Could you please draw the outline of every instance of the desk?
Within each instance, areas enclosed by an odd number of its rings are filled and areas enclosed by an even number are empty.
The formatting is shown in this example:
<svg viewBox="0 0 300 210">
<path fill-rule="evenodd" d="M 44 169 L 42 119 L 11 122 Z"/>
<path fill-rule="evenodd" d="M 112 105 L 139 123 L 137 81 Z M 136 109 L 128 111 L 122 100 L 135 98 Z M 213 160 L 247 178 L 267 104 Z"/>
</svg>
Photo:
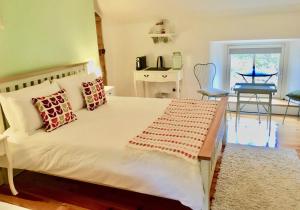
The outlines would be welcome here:
<svg viewBox="0 0 300 210">
<path fill-rule="evenodd" d="M 137 84 L 138 81 L 142 81 L 144 84 L 144 96 L 146 96 L 145 91 L 145 82 L 175 82 L 176 84 L 176 94 L 177 98 L 180 98 L 180 82 L 183 78 L 183 70 L 174 70 L 170 69 L 172 70 L 162 71 L 149 71 L 145 70 L 137 71 L 134 72 L 134 85 L 135 93 L 136 97 L 138 95 Z"/>
<path fill-rule="evenodd" d="M 271 84 L 253 83 L 238 83 L 234 86 L 234 90 L 237 94 L 236 118 L 236 129 L 237 127 L 238 120 L 240 113 L 240 106 L 242 103 L 245 104 L 257 104 L 265 105 L 268 107 L 267 112 L 268 116 L 268 120 L 269 136 L 271 131 L 272 110 L 272 97 L 277 91 L 275 84 Z M 256 101 L 258 102 L 244 101 L 240 101 L 240 95 L 242 94 L 253 94 L 257 95 L 260 94 L 264 95 L 268 95 L 270 101 L 266 102 L 262 102 L 258 100 Z"/>
</svg>

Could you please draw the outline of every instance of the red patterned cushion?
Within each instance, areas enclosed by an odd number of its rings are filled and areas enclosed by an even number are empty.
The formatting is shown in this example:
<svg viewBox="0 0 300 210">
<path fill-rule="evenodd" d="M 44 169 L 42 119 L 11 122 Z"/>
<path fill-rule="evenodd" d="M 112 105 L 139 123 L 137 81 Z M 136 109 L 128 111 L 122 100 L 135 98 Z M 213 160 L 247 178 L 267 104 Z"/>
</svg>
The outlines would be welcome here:
<svg viewBox="0 0 300 210">
<path fill-rule="evenodd" d="M 44 125 L 46 131 L 49 132 L 54 130 L 61 126 L 71 122 L 77 119 L 76 115 L 73 112 L 65 91 L 66 90 L 62 90 L 49 96 L 43 97 L 33 98 L 32 100 L 39 113 L 42 118 Z"/>
<path fill-rule="evenodd" d="M 106 103 L 106 98 L 104 88 L 104 84 L 102 78 L 97 78 L 95 81 L 91 82 L 83 82 L 82 85 L 82 90 L 88 110 L 91 111 L 95 110 L 98 107 Z"/>
</svg>

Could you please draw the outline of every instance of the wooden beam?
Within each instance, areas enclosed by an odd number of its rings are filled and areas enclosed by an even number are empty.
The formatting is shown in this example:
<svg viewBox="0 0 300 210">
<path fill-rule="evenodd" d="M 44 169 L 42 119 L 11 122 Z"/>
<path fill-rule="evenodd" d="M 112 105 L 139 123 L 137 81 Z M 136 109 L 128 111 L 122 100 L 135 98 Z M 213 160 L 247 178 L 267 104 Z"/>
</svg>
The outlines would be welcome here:
<svg viewBox="0 0 300 210">
<path fill-rule="evenodd" d="M 102 74 L 103 82 L 104 80 L 104 85 L 106 85 L 108 84 L 107 79 L 107 73 L 105 59 L 105 51 L 103 38 L 102 25 L 102 20 L 100 16 L 96 13 L 95 12 L 96 28 L 97 32 L 98 48 L 99 58 Z"/>
</svg>

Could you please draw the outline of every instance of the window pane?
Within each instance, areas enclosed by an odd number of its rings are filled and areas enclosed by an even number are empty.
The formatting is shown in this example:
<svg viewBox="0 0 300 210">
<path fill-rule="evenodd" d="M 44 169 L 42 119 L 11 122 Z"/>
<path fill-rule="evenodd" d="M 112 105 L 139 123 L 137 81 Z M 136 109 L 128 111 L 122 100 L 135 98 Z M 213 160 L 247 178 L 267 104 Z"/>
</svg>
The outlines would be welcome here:
<svg viewBox="0 0 300 210">
<path fill-rule="evenodd" d="M 245 82 L 242 77 L 237 73 L 247 73 L 252 72 L 254 55 L 252 54 L 231 54 L 231 61 L 230 80 L 230 89 L 232 90 L 235 84 Z"/>
<path fill-rule="evenodd" d="M 240 75 L 237 73 L 252 73 L 254 61 L 255 58 L 255 61 L 256 73 L 278 73 L 280 70 L 280 64 L 281 54 L 279 53 L 269 53 L 265 54 L 231 54 L 230 56 L 231 60 L 230 79 L 230 87 L 231 91 L 232 91 L 235 84 L 238 83 L 242 83 L 246 82 L 245 80 L 246 78 L 247 82 L 252 82 L 252 78 L 250 77 L 245 77 L 245 79 Z M 270 78 L 268 77 L 256 77 L 255 80 L 256 83 L 264 83 Z M 273 83 L 277 85 L 278 87 L 278 75 L 271 77 L 271 79 L 267 82 L 269 83 Z"/>
<path fill-rule="evenodd" d="M 280 64 L 280 60 L 281 54 L 257 54 L 256 57 L 256 72 L 264 73 L 268 73 L 270 74 L 279 72 Z M 274 76 L 267 82 L 269 83 L 273 83 L 277 85 L 278 85 L 278 75 Z M 268 78 L 260 77 L 262 78 L 256 78 L 256 82 L 264 83 Z"/>
</svg>

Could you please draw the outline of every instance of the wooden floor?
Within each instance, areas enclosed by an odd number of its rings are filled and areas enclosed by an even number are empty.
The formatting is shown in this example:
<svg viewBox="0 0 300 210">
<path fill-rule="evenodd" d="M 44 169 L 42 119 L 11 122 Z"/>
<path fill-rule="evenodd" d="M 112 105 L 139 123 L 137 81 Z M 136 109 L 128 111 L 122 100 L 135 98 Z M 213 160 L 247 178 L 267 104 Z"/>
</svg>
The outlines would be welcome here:
<svg viewBox="0 0 300 210">
<path fill-rule="evenodd" d="M 6 202 L 31 209 L 44 210 L 80 210 L 84 209 L 101 210 L 187 210 L 188 208 L 184 207 L 177 201 L 173 201 L 165 199 L 158 199 L 155 197 L 113 189 L 75 181 L 29 172 L 24 172 L 15 178 L 16 186 L 20 193 L 19 195 L 15 197 L 10 195 L 7 185 L 0 186 L 0 201 Z M 267 135 L 266 122 L 264 119 L 260 125 L 255 116 L 247 115 L 242 115 L 237 131 L 235 130 L 234 115 L 232 115 L 232 118 L 228 117 L 228 142 L 232 143 L 270 147 L 287 147 L 296 149 L 300 157 L 300 120 L 295 117 L 287 117 L 285 125 L 282 125 L 282 116 L 273 116 L 273 122 L 271 136 Z M 215 174 L 211 191 L 211 198 L 213 198 L 221 161 L 220 157 Z"/>
<path fill-rule="evenodd" d="M 267 126 L 266 117 L 262 116 L 262 120 L 261 124 L 259 124 L 257 115 L 241 115 L 241 118 L 237 127 L 237 132 L 235 126 L 235 114 L 232 114 L 232 116 L 228 118 L 228 133 L 227 142 L 231 143 L 247 145 L 260 146 L 274 148 L 279 148 L 283 147 L 288 148 L 292 148 L 297 150 L 299 156 L 300 158 L 300 118 L 294 117 L 287 117 L 284 124 L 282 122 L 284 117 L 280 115 L 273 115 L 272 118 L 271 134 L 269 137 Z"/>
</svg>

